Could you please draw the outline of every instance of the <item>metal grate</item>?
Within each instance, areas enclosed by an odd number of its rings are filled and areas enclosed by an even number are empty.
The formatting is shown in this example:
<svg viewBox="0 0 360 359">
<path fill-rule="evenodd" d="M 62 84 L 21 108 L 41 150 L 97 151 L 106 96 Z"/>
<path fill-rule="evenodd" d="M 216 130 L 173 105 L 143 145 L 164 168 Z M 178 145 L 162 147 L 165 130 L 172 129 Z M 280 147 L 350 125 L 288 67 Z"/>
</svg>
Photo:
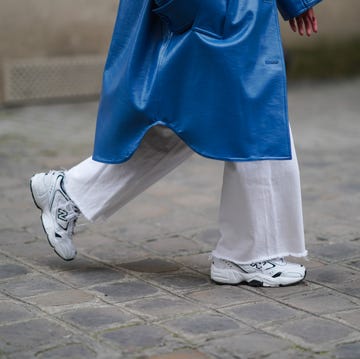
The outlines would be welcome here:
<svg viewBox="0 0 360 359">
<path fill-rule="evenodd" d="M 58 99 L 93 96 L 99 94 L 101 87 L 102 74 L 105 58 L 102 56 L 78 56 L 76 57 L 67 57 L 36 59 L 25 59 L 5 62 L 4 67 L 4 100 L 7 104 L 28 102 L 41 100 Z"/>
</svg>

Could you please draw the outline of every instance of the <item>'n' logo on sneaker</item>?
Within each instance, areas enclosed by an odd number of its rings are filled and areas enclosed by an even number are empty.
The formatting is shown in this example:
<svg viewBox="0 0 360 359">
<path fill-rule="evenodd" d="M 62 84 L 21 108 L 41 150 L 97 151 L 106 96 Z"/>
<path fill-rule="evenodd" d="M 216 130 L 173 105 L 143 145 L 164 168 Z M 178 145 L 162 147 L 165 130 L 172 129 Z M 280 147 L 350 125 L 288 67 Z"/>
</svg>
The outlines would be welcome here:
<svg viewBox="0 0 360 359">
<path fill-rule="evenodd" d="M 57 216 L 59 220 L 65 221 L 67 220 L 68 212 L 66 210 L 62 209 L 59 208 L 57 212 Z"/>
</svg>

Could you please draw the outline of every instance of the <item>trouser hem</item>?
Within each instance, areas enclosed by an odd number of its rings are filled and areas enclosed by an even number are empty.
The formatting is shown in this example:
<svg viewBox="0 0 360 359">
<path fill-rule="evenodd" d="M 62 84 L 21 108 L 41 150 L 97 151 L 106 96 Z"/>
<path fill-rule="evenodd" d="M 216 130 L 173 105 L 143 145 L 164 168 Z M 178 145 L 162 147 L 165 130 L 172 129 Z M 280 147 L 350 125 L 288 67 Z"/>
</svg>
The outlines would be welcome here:
<svg viewBox="0 0 360 359">
<path fill-rule="evenodd" d="M 71 200 L 77 207 L 80 211 L 83 217 L 88 221 L 92 223 L 95 222 L 96 219 L 93 218 L 93 216 L 85 212 L 88 212 L 82 208 L 81 200 L 77 198 L 76 194 L 74 193 L 72 193 L 71 189 L 67 188 L 67 176 L 66 178 L 67 171 L 65 172 L 64 181 L 64 186 L 66 194 L 68 195 Z"/>
</svg>

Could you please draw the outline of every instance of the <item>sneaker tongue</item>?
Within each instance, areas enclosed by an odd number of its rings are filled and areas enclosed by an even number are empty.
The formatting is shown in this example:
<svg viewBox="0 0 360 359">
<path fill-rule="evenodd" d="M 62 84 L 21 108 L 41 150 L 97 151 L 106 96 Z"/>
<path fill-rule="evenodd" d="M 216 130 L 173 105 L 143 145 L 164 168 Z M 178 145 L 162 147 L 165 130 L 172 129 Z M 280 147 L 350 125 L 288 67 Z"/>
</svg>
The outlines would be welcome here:
<svg viewBox="0 0 360 359">
<path fill-rule="evenodd" d="M 77 208 L 72 202 L 68 201 L 65 205 L 66 206 L 59 207 L 58 206 L 56 215 L 57 219 L 57 222 L 60 227 L 65 230 L 68 230 L 73 231 L 73 228 L 75 225 L 76 220 L 79 216 L 80 212 Z"/>
</svg>

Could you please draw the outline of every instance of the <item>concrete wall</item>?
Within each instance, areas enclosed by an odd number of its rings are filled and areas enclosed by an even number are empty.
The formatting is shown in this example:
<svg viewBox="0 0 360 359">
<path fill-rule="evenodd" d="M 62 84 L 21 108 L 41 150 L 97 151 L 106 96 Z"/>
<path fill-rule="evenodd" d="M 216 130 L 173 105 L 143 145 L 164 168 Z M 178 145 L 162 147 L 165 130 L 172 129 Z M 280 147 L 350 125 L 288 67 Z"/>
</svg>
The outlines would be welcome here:
<svg viewBox="0 0 360 359">
<path fill-rule="evenodd" d="M 0 70 L 3 63 L 10 60 L 65 56 L 89 55 L 106 54 L 118 6 L 118 0 L 0 0 Z M 0 71 L 0 104 L 3 98 L 3 84 L 2 71 Z"/>
<path fill-rule="evenodd" d="M 102 53 L 106 51 L 117 9 L 118 0 L 0 0 L 0 53 L 2 57 L 24 57 L 70 55 Z"/>
<path fill-rule="evenodd" d="M 11 59 L 66 56 L 106 54 L 119 1 L 117 0 L 0 0 L 0 68 L 4 61 Z M 349 37 L 360 36 L 360 27 L 359 22 L 360 0 L 325 0 L 316 10 L 319 18 L 320 32 L 318 36 L 310 39 L 304 39 L 294 35 L 288 28 L 287 24 L 282 24 L 285 45 L 289 47 L 294 46 L 311 46 L 317 42 L 329 39 L 333 41 Z M 2 97 L 2 79 L 0 74 L 0 104 Z"/>
</svg>

